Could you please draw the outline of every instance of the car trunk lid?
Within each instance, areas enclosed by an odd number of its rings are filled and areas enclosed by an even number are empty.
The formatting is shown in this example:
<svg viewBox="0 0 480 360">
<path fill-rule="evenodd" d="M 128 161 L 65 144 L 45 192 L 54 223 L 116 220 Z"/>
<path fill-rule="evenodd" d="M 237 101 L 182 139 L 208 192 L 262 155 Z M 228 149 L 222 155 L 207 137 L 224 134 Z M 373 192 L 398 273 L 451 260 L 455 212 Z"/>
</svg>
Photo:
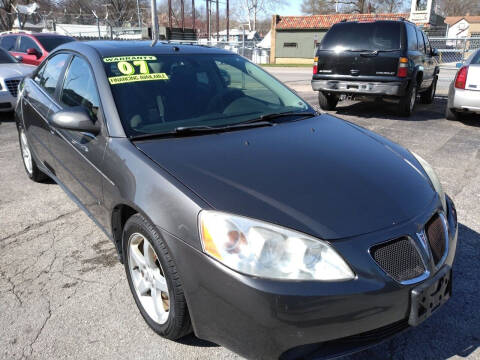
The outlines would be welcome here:
<svg viewBox="0 0 480 360">
<path fill-rule="evenodd" d="M 480 64 L 475 64 L 469 66 L 466 84 L 465 89 L 477 91 L 480 91 Z"/>
</svg>

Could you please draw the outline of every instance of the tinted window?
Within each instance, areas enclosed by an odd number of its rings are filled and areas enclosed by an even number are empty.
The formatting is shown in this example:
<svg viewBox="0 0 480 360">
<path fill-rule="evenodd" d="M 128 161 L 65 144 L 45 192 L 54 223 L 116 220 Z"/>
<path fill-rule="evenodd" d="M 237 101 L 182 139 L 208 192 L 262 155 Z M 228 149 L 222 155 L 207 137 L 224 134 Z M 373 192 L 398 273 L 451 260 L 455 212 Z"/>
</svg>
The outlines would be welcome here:
<svg viewBox="0 0 480 360">
<path fill-rule="evenodd" d="M 413 26 L 409 24 L 407 24 L 406 28 L 407 28 L 408 48 L 409 50 L 413 50 L 414 51 L 418 50 L 418 45 L 417 41 L 416 28 Z"/>
<path fill-rule="evenodd" d="M 473 56 L 472 55 L 472 60 L 469 62 L 472 64 L 480 64 L 480 51 L 477 51 L 475 55 L 475 52 Z"/>
<path fill-rule="evenodd" d="M 427 35 L 422 31 L 423 38 L 424 38 L 426 53 L 429 54 L 431 53 L 431 46 Z"/>
<path fill-rule="evenodd" d="M 345 49 L 346 50 L 392 50 L 400 48 L 400 23 L 390 22 L 376 22 L 374 23 L 340 23 L 333 26 L 324 37 L 321 42 L 320 49 L 325 50 Z"/>
<path fill-rule="evenodd" d="M 55 90 L 60 76 L 65 64 L 68 59 L 69 55 L 65 54 L 59 54 L 49 59 L 47 63 L 41 68 L 33 80 L 36 82 L 43 88 L 51 95 L 55 94 Z"/>
<path fill-rule="evenodd" d="M 126 133 L 130 135 L 167 132 L 181 126 L 224 126 L 258 118 L 263 115 L 282 112 L 311 110 L 309 106 L 297 96 L 263 70 L 238 55 L 212 54 L 186 55 L 167 55 L 143 56 L 144 61 L 127 57 L 120 59 L 104 58 L 105 67 L 117 108 Z"/>
<path fill-rule="evenodd" d="M 11 63 L 17 63 L 18 61 L 5 50 L 4 49 L 0 49 L 0 64 Z"/>
<path fill-rule="evenodd" d="M 62 36 L 40 36 L 36 38 L 41 44 L 46 51 L 50 52 L 58 46 L 62 44 L 70 42 L 75 41 L 75 39 L 70 37 Z"/>
<path fill-rule="evenodd" d="M 28 49 L 33 48 L 39 53 L 41 53 L 41 51 L 37 44 L 30 38 L 26 36 L 21 36 L 20 38 L 20 42 L 18 50 L 19 52 L 26 53 Z"/>
<path fill-rule="evenodd" d="M 94 78 L 88 65 L 84 60 L 75 56 L 69 67 L 63 86 L 60 100 L 62 104 L 66 105 L 68 107 L 82 106 L 87 110 L 92 118 L 96 119 L 99 107 L 99 99 Z"/>
<path fill-rule="evenodd" d="M 15 48 L 17 37 L 18 36 L 4 36 L 6 37 L 2 37 L 1 47 L 6 50 L 9 51 L 13 51 Z"/>
<path fill-rule="evenodd" d="M 424 53 L 426 52 L 425 47 L 425 45 L 423 37 L 421 30 L 417 28 L 416 30 L 417 32 L 418 50 Z"/>
</svg>

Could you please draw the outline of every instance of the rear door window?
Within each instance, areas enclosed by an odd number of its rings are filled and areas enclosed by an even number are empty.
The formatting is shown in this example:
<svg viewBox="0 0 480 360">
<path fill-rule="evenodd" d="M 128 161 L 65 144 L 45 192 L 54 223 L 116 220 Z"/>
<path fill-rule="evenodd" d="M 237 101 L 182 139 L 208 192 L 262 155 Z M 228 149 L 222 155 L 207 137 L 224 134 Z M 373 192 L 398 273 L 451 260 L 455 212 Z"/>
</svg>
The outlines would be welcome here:
<svg viewBox="0 0 480 360">
<path fill-rule="evenodd" d="M 418 50 L 423 53 L 426 53 L 426 49 L 424 39 L 422 33 L 422 32 L 420 29 L 416 28 L 417 36 L 418 46 Z"/>
<path fill-rule="evenodd" d="M 406 27 L 407 29 L 408 49 L 409 50 L 413 51 L 417 51 L 418 49 L 418 44 L 417 39 L 416 28 L 413 26 L 409 24 L 408 23 Z"/>
<path fill-rule="evenodd" d="M 1 47 L 8 51 L 14 51 L 17 39 L 18 36 L 5 36 L 4 38 L 3 36 L 1 43 Z"/>
<path fill-rule="evenodd" d="M 39 70 L 37 74 L 34 78 L 34 81 L 46 91 L 49 95 L 54 96 L 55 92 L 58 81 L 65 65 L 69 57 L 69 54 L 58 54 L 49 59 L 47 63 Z"/>
<path fill-rule="evenodd" d="M 321 50 L 351 50 L 355 51 L 368 50 L 396 50 L 400 49 L 400 42 L 401 38 L 400 23 L 392 22 L 376 22 L 372 23 L 340 23 L 333 26 L 327 33 L 322 40 L 320 47 Z"/>
<path fill-rule="evenodd" d="M 424 39 L 425 45 L 425 49 L 427 54 L 431 54 L 431 47 L 428 36 L 422 31 L 423 32 L 421 32 Z"/>
</svg>

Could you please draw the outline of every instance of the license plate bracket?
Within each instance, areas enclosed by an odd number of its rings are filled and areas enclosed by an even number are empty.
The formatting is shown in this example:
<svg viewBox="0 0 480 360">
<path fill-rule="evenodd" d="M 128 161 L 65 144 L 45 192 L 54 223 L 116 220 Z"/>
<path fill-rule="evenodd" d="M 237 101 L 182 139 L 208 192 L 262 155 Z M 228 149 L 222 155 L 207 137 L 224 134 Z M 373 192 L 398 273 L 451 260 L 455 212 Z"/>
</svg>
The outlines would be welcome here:
<svg viewBox="0 0 480 360">
<path fill-rule="evenodd" d="M 417 326 L 429 317 L 430 317 L 432 313 L 445 303 L 450 298 L 452 291 L 452 272 L 450 267 L 444 267 L 432 278 L 411 290 L 411 304 L 409 320 L 409 326 Z"/>
</svg>

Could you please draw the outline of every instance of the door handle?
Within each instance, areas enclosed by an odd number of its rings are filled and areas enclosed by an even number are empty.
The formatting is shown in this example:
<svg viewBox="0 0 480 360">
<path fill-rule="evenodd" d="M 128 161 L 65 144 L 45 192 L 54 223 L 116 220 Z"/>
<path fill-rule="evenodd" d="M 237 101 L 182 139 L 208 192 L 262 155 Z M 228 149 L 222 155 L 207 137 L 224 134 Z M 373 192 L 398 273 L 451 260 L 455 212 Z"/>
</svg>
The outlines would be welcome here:
<svg viewBox="0 0 480 360">
<path fill-rule="evenodd" d="M 81 149 L 82 151 L 87 152 L 88 152 L 88 147 L 75 140 L 73 140 L 71 141 L 73 145 Z"/>
</svg>

